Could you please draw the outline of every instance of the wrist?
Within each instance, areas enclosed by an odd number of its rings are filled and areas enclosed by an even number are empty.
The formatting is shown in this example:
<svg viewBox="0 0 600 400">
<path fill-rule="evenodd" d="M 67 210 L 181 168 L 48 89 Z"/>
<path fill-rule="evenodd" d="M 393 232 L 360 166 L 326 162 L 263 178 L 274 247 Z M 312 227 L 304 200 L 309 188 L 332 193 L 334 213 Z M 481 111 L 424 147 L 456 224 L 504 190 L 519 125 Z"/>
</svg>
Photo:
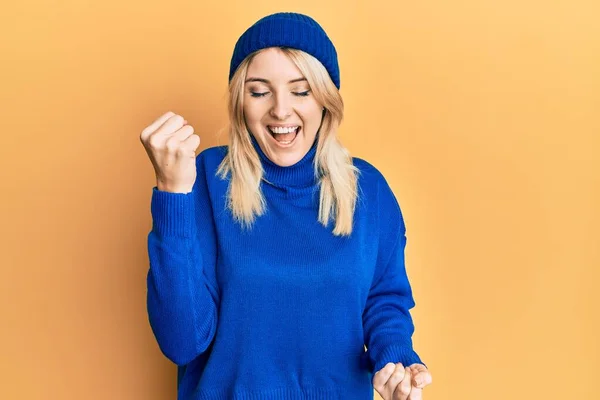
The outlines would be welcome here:
<svg viewBox="0 0 600 400">
<path fill-rule="evenodd" d="M 158 181 L 156 185 L 158 190 L 160 191 L 174 193 L 181 193 L 185 194 L 193 192 L 192 191 L 192 187 L 188 186 L 174 185 L 170 185 L 166 183 Z"/>
</svg>

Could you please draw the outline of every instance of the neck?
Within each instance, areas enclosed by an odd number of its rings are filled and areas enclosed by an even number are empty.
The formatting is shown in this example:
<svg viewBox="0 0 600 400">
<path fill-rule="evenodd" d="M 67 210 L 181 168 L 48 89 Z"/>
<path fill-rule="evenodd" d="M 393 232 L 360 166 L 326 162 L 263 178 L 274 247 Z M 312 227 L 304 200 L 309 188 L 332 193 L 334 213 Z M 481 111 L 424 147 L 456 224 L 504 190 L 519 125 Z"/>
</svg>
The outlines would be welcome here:
<svg viewBox="0 0 600 400">
<path fill-rule="evenodd" d="M 260 158 L 264 172 L 263 178 L 269 182 L 278 186 L 300 187 L 309 186 L 316 183 L 314 168 L 314 164 L 318 140 L 318 134 L 315 139 L 312 146 L 304 156 L 296 163 L 290 166 L 280 166 L 273 162 L 263 151 L 254 136 L 250 135 L 252 143 Z"/>
</svg>

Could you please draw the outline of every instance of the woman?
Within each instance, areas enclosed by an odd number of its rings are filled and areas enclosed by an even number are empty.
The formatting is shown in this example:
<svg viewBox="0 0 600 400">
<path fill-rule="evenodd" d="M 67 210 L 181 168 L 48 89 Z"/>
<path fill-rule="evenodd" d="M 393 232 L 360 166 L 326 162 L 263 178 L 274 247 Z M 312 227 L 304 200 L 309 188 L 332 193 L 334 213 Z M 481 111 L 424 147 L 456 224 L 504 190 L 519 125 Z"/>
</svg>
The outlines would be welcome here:
<svg viewBox="0 0 600 400">
<path fill-rule="evenodd" d="M 413 325 L 409 310 L 415 305 L 404 265 L 405 225 L 396 198 L 380 172 L 365 160 L 351 157 L 335 136 L 343 115 L 337 54 L 333 44 L 318 23 L 306 15 L 279 12 L 260 19 L 239 38 L 232 55 L 229 78 L 229 145 L 208 148 L 195 156 L 200 140 L 184 118 L 169 111 L 143 130 L 141 138 L 156 171 L 157 184 L 152 193 L 151 208 L 153 223 L 148 239 L 149 261 L 147 304 L 150 324 L 163 354 L 179 366 L 178 399 L 369 399 L 375 388 L 384 399 L 422 399 L 422 389 L 432 378 L 412 346 Z"/>
</svg>

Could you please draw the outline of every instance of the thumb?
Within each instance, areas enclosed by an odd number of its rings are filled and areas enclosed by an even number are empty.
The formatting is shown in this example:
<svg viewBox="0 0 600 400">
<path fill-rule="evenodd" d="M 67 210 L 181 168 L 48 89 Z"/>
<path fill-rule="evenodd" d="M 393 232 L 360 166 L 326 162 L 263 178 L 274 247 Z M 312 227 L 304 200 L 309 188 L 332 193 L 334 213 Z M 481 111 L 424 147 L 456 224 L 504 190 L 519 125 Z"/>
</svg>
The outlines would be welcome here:
<svg viewBox="0 0 600 400">
<path fill-rule="evenodd" d="M 414 387 L 421 388 L 421 389 L 426 385 L 430 383 L 430 376 L 427 372 L 423 371 L 417 372 L 419 373 L 414 374 L 412 380 L 412 384 Z"/>
</svg>

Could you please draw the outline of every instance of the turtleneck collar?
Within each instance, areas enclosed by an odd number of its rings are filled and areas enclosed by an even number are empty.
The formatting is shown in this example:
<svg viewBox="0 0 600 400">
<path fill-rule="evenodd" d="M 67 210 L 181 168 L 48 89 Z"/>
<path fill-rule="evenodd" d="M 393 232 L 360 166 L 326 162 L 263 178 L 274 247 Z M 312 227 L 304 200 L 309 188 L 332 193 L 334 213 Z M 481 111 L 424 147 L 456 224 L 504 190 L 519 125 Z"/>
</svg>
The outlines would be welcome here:
<svg viewBox="0 0 600 400">
<path fill-rule="evenodd" d="M 264 172 L 263 178 L 269 182 L 277 186 L 292 187 L 303 187 L 310 186 L 317 183 L 314 173 L 314 163 L 318 140 L 318 134 L 313 144 L 306 154 L 295 164 L 286 167 L 280 166 L 271 161 L 261 148 L 259 144 L 252 134 L 250 134 L 252 143 L 260 158 Z"/>
</svg>

